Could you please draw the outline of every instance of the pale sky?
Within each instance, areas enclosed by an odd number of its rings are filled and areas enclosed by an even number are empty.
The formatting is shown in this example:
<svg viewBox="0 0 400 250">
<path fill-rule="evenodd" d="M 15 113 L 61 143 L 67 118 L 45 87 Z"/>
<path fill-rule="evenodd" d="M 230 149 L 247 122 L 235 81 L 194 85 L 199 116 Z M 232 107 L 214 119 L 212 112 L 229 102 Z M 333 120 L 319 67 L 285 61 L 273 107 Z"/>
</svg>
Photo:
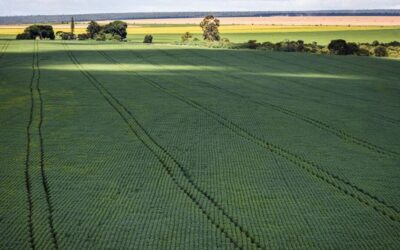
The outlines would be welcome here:
<svg viewBox="0 0 400 250">
<path fill-rule="evenodd" d="M 57 14 L 103 13 L 118 12 L 146 12 L 191 11 L 274 11 L 278 10 L 283 11 L 295 10 L 354 9 L 400 9 L 400 0 L 0 0 L 0 16 L 17 15 Z"/>
</svg>

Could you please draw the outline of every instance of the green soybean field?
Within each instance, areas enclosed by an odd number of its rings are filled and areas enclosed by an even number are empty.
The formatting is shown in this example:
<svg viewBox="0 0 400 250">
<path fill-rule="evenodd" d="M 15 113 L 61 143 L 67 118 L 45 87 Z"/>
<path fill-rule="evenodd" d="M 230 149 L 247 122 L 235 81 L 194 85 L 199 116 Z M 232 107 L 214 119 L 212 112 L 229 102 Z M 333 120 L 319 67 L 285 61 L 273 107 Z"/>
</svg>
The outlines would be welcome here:
<svg viewBox="0 0 400 250">
<path fill-rule="evenodd" d="M 246 50 L 213 49 L 162 44 L 153 44 L 75 41 L 19 41 L 2 39 L 0 43 L 0 249 L 400 249 L 400 61 L 370 57 L 337 56 Z"/>
</svg>

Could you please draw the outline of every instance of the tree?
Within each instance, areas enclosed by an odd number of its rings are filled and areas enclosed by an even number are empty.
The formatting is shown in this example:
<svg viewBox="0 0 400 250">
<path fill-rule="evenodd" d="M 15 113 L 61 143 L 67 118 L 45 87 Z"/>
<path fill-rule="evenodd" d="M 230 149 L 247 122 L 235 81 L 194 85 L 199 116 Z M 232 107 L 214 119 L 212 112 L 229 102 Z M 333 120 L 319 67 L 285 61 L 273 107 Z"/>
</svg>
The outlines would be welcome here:
<svg viewBox="0 0 400 250">
<path fill-rule="evenodd" d="M 190 40 L 193 36 L 191 33 L 187 32 L 185 32 L 181 37 L 182 42 L 185 42 L 190 41 Z"/>
<path fill-rule="evenodd" d="M 88 26 L 87 28 L 87 32 L 90 38 L 93 39 L 99 34 L 102 28 L 101 27 L 96 21 L 91 21 Z"/>
<path fill-rule="evenodd" d="M 126 29 L 127 29 L 128 26 L 126 22 L 120 21 L 113 21 L 115 22 L 110 22 L 110 23 L 104 26 L 104 33 L 109 34 L 113 35 L 111 36 L 118 35 L 120 38 L 120 40 L 126 39 L 127 33 Z"/>
<path fill-rule="evenodd" d="M 16 38 L 17 39 L 35 39 L 38 37 L 41 39 L 47 39 L 54 40 L 55 38 L 53 27 L 49 25 L 32 25 L 28 27 L 27 27 L 22 34 L 18 34 Z"/>
<path fill-rule="evenodd" d="M 75 26 L 74 17 L 71 17 L 71 34 L 75 35 L 74 34 Z"/>
<path fill-rule="evenodd" d="M 152 43 L 153 39 L 153 36 L 151 35 L 146 35 L 144 39 L 143 43 Z"/>
<path fill-rule="evenodd" d="M 380 45 L 378 46 L 374 49 L 374 52 L 375 56 L 380 57 L 384 57 L 388 56 L 388 54 L 387 50 L 385 46 Z"/>
<path fill-rule="evenodd" d="M 328 48 L 330 51 L 332 53 L 336 55 L 347 55 L 348 53 L 348 45 L 346 41 L 342 39 L 337 39 L 339 40 L 332 40 L 328 46 Z"/>
<path fill-rule="evenodd" d="M 218 28 L 220 25 L 220 20 L 211 15 L 207 15 L 200 24 L 201 29 L 202 27 L 203 32 L 203 36 L 204 40 L 213 41 L 218 41 L 220 40 L 220 36 Z"/>
</svg>

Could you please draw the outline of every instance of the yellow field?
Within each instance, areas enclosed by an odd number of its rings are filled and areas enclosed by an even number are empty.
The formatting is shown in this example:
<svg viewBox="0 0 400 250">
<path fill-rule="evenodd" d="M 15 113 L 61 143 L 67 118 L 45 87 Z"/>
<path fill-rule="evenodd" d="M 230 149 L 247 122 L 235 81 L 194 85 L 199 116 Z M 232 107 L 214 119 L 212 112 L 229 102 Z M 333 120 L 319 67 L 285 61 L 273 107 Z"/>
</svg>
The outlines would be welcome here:
<svg viewBox="0 0 400 250">
<path fill-rule="evenodd" d="M 370 30 L 379 30 L 399 28 L 399 26 L 349 26 L 295 26 L 251 25 L 225 25 L 220 27 L 220 33 L 273 33 L 286 32 L 284 33 L 293 32 L 314 32 L 335 31 Z M 190 32 L 196 34 L 202 33 L 200 27 L 195 25 L 185 26 L 138 26 L 136 25 L 132 27 L 128 27 L 128 34 L 182 34 L 185 32 Z M 0 35 L 15 35 L 24 31 L 25 26 L 10 26 L 4 25 L 0 27 Z M 55 31 L 63 31 L 67 32 L 71 30 L 68 25 L 54 25 Z M 85 33 L 87 29 L 83 26 L 75 28 L 75 33 Z"/>
</svg>

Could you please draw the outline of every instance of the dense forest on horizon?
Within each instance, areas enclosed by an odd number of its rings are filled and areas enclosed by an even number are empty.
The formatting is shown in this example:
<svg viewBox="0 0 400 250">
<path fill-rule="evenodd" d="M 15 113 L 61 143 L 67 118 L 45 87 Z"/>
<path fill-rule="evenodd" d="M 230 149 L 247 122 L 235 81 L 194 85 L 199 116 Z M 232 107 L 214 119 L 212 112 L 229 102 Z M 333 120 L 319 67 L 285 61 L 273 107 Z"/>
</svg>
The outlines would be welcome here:
<svg viewBox="0 0 400 250">
<path fill-rule="evenodd" d="M 281 15 L 282 16 L 400 16 L 400 9 L 392 10 L 387 9 L 385 10 L 334 10 L 312 11 L 256 11 L 220 12 L 148 12 L 114 13 L 95 13 L 91 14 L 47 15 L 14 16 L 0 16 L 0 24 L 14 24 L 37 23 L 55 23 L 68 22 L 73 15 L 76 21 L 88 21 L 93 20 L 97 21 L 106 20 L 129 19 L 142 19 L 165 18 L 194 18 L 203 17 L 206 15 L 211 14 L 220 17 L 260 17 Z"/>
</svg>

